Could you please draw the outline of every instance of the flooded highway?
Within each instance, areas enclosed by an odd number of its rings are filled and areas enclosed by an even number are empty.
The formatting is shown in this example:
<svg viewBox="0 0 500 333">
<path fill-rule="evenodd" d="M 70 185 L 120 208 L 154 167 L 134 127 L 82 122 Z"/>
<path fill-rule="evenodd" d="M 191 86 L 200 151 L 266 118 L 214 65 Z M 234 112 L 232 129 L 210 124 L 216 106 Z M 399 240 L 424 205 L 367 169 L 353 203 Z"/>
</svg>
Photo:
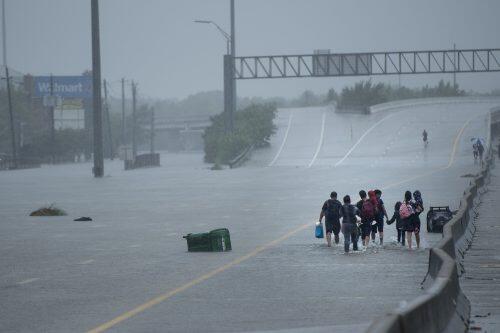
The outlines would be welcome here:
<svg viewBox="0 0 500 333">
<path fill-rule="evenodd" d="M 106 162 L 106 177 L 89 181 L 91 164 L 47 166 L 37 169 L 0 172 L 0 251 L 5 254 L 0 269 L 0 297 L 4 300 L 0 313 L 0 331 L 89 331 L 144 332 L 148 331 L 183 332 L 230 332 L 296 330 L 301 332 L 362 331 L 375 317 L 404 304 L 422 292 L 420 284 L 427 270 L 428 248 L 440 238 L 439 234 L 422 233 L 424 249 L 410 251 L 397 244 L 394 225 L 385 226 L 385 246 L 372 244 L 361 252 L 343 255 L 343 243 L 328 249 L 325 242 L 314 238 L 314 225 L 324 201 L 333 190 L 358 200 L 358 190 L 380 188 L 390 216 L 395 202 L 402 199 L 405 190 L 421 190 L 426 208 L 432 205 L 449 205 L 455 210 L 469 179 L 463 176 L 479 170 L 473 161 L 471 137 L 487 137 L 489 103 L 465 102 L 419 106 L 403 106 L 394 110 L 368 115 L 335 113 L 331 107 L 280 109 L 276 121 L 278 128 L 269 148 L 257 150 L 242 168 L 213 171 L 203 161 L 202 153 L 163 154 L 161 168 L 124 171 L 122 161 Z M 225 226 L 231 231 L 233 251 L 225 253 L 188 253 L 183 235 L 192 232 L 202 232 Z M 29 211 L 54 202 L 69 213 L 66 217 L 28 217 Z M 429 134 L 429 145 L 425 148 L 420 135 L 425 128 Z M 73 222 L 79 216 L 92 216 L 93 222 Z"/>
</svg>

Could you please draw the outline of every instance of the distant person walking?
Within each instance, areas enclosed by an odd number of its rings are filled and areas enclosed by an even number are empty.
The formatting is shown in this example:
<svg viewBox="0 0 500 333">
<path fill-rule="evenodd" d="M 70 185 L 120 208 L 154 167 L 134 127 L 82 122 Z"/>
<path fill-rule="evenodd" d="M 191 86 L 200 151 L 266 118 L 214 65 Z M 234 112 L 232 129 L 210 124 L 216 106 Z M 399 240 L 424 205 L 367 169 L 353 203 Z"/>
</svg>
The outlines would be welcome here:
<svg viewBox="0 0 500 333">
<path fill-rule="evenodd" d="M 358 237 L 359 237 L 357 225 L 358 217 L 361 218 L 360 213 L 357 207 L 351 204 L 351 199 L 349 195 L 345 195 L 343 199 L 343 205 L 341 210 L 342 220 L 342 232 L 344 236 L 344 250 L 346 254 L 349 253 L 349 249 L 351 241 L 353 244 L 353 251 L 358 251 Z"/>
<path fill-rule="evenodd" d="M 428 134 L 426 130 L 424 128 L 422 135 L 423 140 L 425 148 L 426 146 L 427 148 L 428 142 Z"/>
<path fill-rule="evenodd" d="M 361 224 L 362 222 L 361 228 L 362 233 L 361 235 L 362 239 L 362 243 L 366 248 L 369 244 L 371 229 L 372 222 L 375 221 L 375 207 L 371 201 L 367 198 L 367 194 L 364 190 L 360 190 L 359 195 L 361 200 L 357 202 L 356 206 L 361 214 Z"/>
<path fill-rule="evenodd" d="M 334 190 L 330 195 L 330 199 L 324 202 L 320 214 L 319 221 L 320 223 L 325 216 L 325 222 L 326 236 L 327 246 L 331 248 L 331 237 L 332 231 L 334 234 L 335 245 L 339 243 L 340 223 L 341 212 L 342 204 L 337 199 L 337 194 Z"/>
<path fill-rule="evenodd" d="M 400 208 L 402 203 L 399 201 L 395 203 L 394 210 L 394 211 L 393 215 L 390 220 L 388 220 L 387 224 L 390 225 L 395 222 L 396 222 L 397 237 L 397 242 L 405 246 L 405 231 L 403 228 L 403 221 L 400 216 L 399 211 Z"/>
<path fill-rule="evenodd" d="M 485 150 L 483 145 L 480 139 L 478 138 L 476 143 L 477 145 L 477 146 L 479 157 L 481 164 L 483 163 L 483 158 L 484 150 Z"/>
</svg>

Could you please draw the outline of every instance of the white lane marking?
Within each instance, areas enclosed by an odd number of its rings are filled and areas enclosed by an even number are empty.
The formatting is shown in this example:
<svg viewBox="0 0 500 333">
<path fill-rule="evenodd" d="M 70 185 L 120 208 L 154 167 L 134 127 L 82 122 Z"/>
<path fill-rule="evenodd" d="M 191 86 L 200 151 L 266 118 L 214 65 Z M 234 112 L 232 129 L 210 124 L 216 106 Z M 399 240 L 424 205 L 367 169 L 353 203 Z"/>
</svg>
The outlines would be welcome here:
<svg viewBox="0 0 500 333">
<path fill-rule="evenodd" d="M 19 282 L 16 284 L 21 285 L 28 284 L 34 282 L 38 280 L 40 280 L 40 278 L 29 278 L 31 279 L 27 279 Z"/>
<path fill-rule="evenodd" d="M 129 246 L 131 248 L 138 248 L 142 246 L 139 244 L 134 244 Z"/>
<path fill-rule="evenodd" d="M 78 263 L 81 265 L 84 265 L 89 264 L 95 261 L 94 259 L 88 259 L 90 260 L 86 260 Z"/>
<path fill-rule="evenodd" d="M 395 116 L 398 113 L 393 113 L 383 118 L 376 123 L 367 130 L 358 140 L 345 155 L 345 156 L 333 166 L 338 166 L 344 162 L 354 150 L 369 133 L 379 125 L 386 120 L 391 117 Z"/>
<path fill-rule="evenodd" d="M 290 112 L 290 117 L 289 115 L 288 123 L 284 138 L 279 149 L 277 153 L 273 159 L 269 164 L 268 166 L 270 167 L 274 165 L 281 153 L 284 147 L 287 140 L 288 135 L 291 125 L 292 118 L 293 116 L 293 112 Z"/>
<path fill-rule="evenodd" d="M 321 128 L 320 139 L 315 153 L 312 160 L 311 161 L 308 166 L 309 169 L 314 163 L 320 151 L 323 144 L 324 135 L 325 125 L 326 116 L 326 112 L 324 112 L 322 116 L 322 123 Z"/>
</svg>

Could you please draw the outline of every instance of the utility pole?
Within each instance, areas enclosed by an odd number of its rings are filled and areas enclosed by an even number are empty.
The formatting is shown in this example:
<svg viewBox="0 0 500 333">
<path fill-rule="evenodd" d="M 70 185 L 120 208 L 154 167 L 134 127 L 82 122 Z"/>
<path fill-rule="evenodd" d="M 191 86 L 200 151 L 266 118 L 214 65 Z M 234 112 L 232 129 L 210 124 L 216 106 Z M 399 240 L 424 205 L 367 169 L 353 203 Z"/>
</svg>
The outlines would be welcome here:
<svg viewBox="0 0 500 333">
<path fill-rule="evenodd" d="M 231 20 L 231 64 L 230 73 L 231 77 L 230 79 L 232 84 L 231 103 L 229 122 L 230 133 L 234 128 L 234 114 L 236 111 L 236 104 L 237 96 L 236 85 L 236 81 L 234 77 L 235 59 L 235 5 L 234 0 L 230 0 Z"/>
<path fill-rule="evenodd" d="M 50 80 L 50 102 L 49 106 L 50 126 L 50 134 L 51 150 L 50 148 L 51 154 L 51 160 L 52 164 L 55 164 L 56 160 L 55 155 L 55 150 L 56 146 L 55 139 L 55 119 L 54 121 L 55 113 L 54 111 L 55 109 L 54 87 L 53 76 L 51 73 Z"/>
<path fill-rule="evenodd" d="M 113 142 L 112 137 L 112 133 L 110 117 L 108 99 L 107 87 L 107 83 L 105 78 L 103 82 L 104 86 L 104 95 L 105 119 L 107 127 L 108 142 L 109 154 L 110 159 L 113 160 L 114 159 Z"/>
<path fill-rule="evenodd" d="M 132 153 L 134 164 L 136 157 L 137 153 L 136 132 L 136 92 L 137 94 L 136 88 L 137 90 L 136 85 L 134 81 L 132 81 L 132 119 L 133 117 L 132 124 Z"/>
<path fill-rule="evenodd" d="M 3 44 L 3 65 L 6 66 L 7 66 L 7 62 L 6 37 L 6 25 L 5 4 L 5 0 L 2 0 L 2 34 L 3 40 L 2 38 Z"/>
<path fill-rule="evenodd" d="M 122 105 L 121 124 L 121 144 L 124 145 L 126 140 L 125 135 L 125 80 L 123 77 L 121 80 L 121 99 Z"/>
<path fill-rule="evenodd" d="M 155 115 L 154 108 L 152 108 L 151 111 L 151 115 L 150 134 L 150 153 L 153 154 L 154 154 L 155 148 L 154 142 L 155 138 Z"/>
<path fill-rule="evenodd" d="M 11 141 L 12 148 L 13 168 L 17 169 L 18 165 L 17 156 L 17 151 L 16 136 L 14 124 L 14 116 L 13 112 L 11 90 L 10 81 L 10 77 L 7 63 L 6 34 L 6 25 L 5 4 L 5 0 L 2 0 L 2 33 L 3 55 L 3 65 L 5 69 L 6 79 L 6 84 L 8 103 L 8 107 L 10 127 Z"/>
<path fill-rule="evenodd" d="M 94 165 L 93 169 L 94 177 L 98 178 L 103 177 L 104 171 L 103 151 L 102 118 L 101 82 L 100 50 L 99 29 L 99 15 L 98 0 L 91 0 L 91 8 L 92 52 L 92 64 L 93 86 L 93 137 Z"/>
<path fill-rule="evenodd" d="M 17 156 L 17 147 L 15 137 L 14 118 L 12 106 L 12 100 L 11 93 L 10 80 L 9 71 L 7 66 L 5 66 L 6 78 L 7 91 L 8 105 L 9 115 L 10 125 L 11 139 L 12 149 L 13 169 L 17 169 L 18 165 Z"/>
</svg>

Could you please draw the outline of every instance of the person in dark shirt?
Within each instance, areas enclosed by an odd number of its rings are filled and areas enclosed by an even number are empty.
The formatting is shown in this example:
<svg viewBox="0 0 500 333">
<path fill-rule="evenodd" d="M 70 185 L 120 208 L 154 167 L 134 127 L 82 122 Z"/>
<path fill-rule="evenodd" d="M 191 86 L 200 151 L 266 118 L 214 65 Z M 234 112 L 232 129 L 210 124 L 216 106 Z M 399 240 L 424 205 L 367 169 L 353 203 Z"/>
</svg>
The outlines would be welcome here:
<svg viewBox="0 0 500 333">
<path fill-rule="evenodd" d="M 387 220 L 389 219 L 387 212 L 385 208 L 384 203 L 381 197 L 382 193 L 381 190 L 377 189 L 374 192 L 376 196 L 378 205 L 376 214 L 375 218 L 376 224 L 372 226 L 372 241 L 373 239 L 374 241 L 376 232 L 378 231 L 379 235 L 380 245 L 383 245 L 383 237 L 384 219 L 384 215 Z"/>
<path fill-rule="evenodd" d="M 397 235 L 397 242 L 405 246 L 405 232 L 403 228 L 403 221 L 400 216 L 399 211 L 399 210 L 401 206 L 401 202 L 399 200 L 395 205 L 394 209 L 394 213 L 391 219 L 387 221 L 387 224 L 390 225 L 395 222 L 396 222 Z"/>
<path fill-rule="evenodd" d="M 358 218 L 360 218 L 360 212 L 357 207 L 351 204 L 351 200 L 349 195 L 346 195 L 343 199 L 344 204 L 341 209 L 342 225 L 342 232 L 344 236 L 344 249 L 346 254 L 350 253 L 349 252 L 350 243 L 353 242 L 353 251 L 358 251 L 358 239 L 359 235 L 357 226 Z"/>
<path fill-rule="evenodd" d="M 330 199 L 324 202 L 320 214 L 319 221 L 320 223 L 325 216 L 325 222 L 326 236 L 327 246 L 331 248 L 331 237 L 332 231 L 334 234 L 335 245 L 339 243 L 340 223 L 340 219 L 342 204 L 337 199 L 337 194 L 334 190 L 330 195 Z"/>
<path fill-rule="evenodd" d="M 368 209 L 363 209 L 364 206 L 370 206 L 366 191 L 362 190 L 359 193 L 361 200 L 357 202 L 356 206 L 361 214 L 361 236 L 363 246 L 368 246 L 370 237 L 372 220 L 373 222 L 375 217 L 374 212 L 370 213 Z"/>
</svg>

